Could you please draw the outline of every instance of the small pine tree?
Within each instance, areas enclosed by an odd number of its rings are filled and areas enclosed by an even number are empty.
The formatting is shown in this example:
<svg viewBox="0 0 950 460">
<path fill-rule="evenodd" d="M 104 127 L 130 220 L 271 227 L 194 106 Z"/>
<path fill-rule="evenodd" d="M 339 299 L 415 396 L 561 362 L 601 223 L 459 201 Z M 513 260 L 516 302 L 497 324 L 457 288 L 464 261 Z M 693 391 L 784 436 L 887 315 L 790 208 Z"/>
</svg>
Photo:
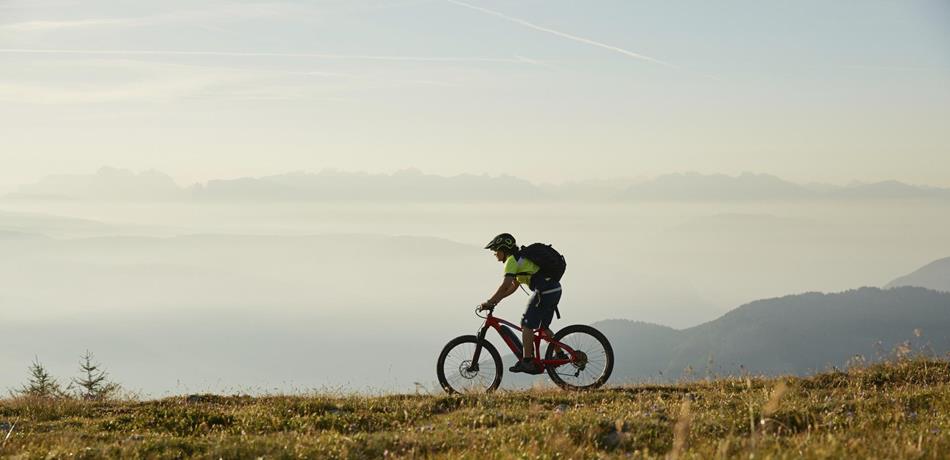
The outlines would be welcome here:
<svg viewBox="0 0 950 460">
<path fill-rule="evenodd" d="M 101 369 L 101 363 L 93 363 L 93 355 L 88 349 L 81 358 L 80 366 L 81 377 L 72 379 L 72 384 L 76 385 L 78 396 L 83 399 L 92 400 L 102 400 L 108 398 L 117 392 L 120 388 L 118 384 L 107 380 L 107 373 Z"/>
<path fill-rule="evenodd" d="M 59 383 L 52 377 L 41 363 L 35 358 L 29 369 L 31 376 L 27 385 L 22 386 L 18 393 L 25 396 L 48 398 L 65 396 Z"/>
</svg>

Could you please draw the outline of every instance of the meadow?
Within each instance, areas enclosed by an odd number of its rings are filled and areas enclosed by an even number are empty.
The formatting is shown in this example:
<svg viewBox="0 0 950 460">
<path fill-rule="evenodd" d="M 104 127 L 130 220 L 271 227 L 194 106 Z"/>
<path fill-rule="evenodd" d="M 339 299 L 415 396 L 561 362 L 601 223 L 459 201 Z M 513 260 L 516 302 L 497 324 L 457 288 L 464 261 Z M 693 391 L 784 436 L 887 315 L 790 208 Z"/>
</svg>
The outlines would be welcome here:
<svg viewBox="0 0 950 460">
<path fill-rule="evenodd" d="M 644 385 L 613 387 L 587 392 L 570 392 L 541 388 L 484 395 L 403 394 L 381 395 L 314 394 L 257 396 L 200 394 L 151 400 L 94 401 L 17 397 L 0 400 L 0 457 L 7 458 L 404 458 L 850 458 L 944 458 L 950 451 L 950 362 L 918 358 L 832 371 L 803 378 L 730 377 L 664 386 Z"/>
</svg>

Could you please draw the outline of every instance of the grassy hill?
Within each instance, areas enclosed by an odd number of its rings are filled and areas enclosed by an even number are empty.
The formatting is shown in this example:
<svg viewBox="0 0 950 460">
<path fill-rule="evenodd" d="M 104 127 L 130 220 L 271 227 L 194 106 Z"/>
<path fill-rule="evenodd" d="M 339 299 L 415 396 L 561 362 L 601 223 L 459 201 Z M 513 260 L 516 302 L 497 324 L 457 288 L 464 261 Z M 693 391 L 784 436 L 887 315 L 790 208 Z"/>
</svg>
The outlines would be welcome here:
<svg viewBox="0 0 950 460">
<path fill-rule="evenodd" d="M 800 378 L 730 378 L 674 385 L 618 387 L 583 393 L 541 390 L 477 396 L 411 395 L 357 396 L 349 395 L 269 396 L 264 397 L 197 395 L 146 401 L 108 402 L 24 399 L 0 400 L 0 458 L 259 458 L 515 458 L 740 458 L 874 458 L 940 458 L 950 451 L 950 362 L 913 359 Z M 8 440 L 1 441 L 15 422 Z"/>
</svg>

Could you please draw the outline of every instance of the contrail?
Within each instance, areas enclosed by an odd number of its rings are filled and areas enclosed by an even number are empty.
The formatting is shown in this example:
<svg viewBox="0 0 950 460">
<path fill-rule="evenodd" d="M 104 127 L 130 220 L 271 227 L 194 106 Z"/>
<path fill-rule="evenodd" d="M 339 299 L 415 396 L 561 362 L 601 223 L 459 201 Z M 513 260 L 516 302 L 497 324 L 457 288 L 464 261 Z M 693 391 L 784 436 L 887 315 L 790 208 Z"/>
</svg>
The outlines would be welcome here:
<svg viewBox="0 0 950 460">
<path fill-rule="evenodd" d="M 95 55 L 145 55 L 196 56 L 245 57 L 281 57 L 347 60 L 405 61 L 416 62 L 480 62 L 525 64 L 531 62 L 521 58 L 456 57 L 395 56 L 375 55 L 348 55 L 321 53 L 299 53 L 200 51 L 164 50 L 101 50 L 79 49 L 34 49 L 0 48 L 0 53 L 11 54 L 72 54 Z"/>
<path fill-rule="evenodd" d="M 451 3 L 485 13 L 537 30 L 549 33 L 564 38 L 578 42 L 595 46 L 617 52 L 627 56 L 651 62 L 673 68 L 678 68 L 677 66 L 652 57 L 637 53 L 618 47 L 600 42 L 544 27 L 521 19 L 509 16 L 503 13 L 455 0 L 445 0 Z"/>
</svg>

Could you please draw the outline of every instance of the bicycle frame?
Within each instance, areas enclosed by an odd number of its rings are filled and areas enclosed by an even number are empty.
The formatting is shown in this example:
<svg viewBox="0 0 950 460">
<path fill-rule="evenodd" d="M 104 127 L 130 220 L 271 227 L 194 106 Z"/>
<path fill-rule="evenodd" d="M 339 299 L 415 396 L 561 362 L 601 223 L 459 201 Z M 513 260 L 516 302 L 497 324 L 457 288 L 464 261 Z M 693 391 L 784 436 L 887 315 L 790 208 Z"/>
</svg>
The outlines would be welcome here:
<svg viewBox="0 0 950 460">
<path fill-rule="evenodd" d="M 535 330 L 533 343 L 535 360 L 543 368 L 556 367 L 573 362 L 577 359 L 576 351 L 564 344 L 554 339 L 543 330 Z M 523 332 L 522 327 L 506 320 L 493 316 L 493 311 L 489 309 L 484 324 L 480 329 L 477 335 L 478 338 L 469 371 L 477 371 L 479 359 L 482 348 L 481 342 L 485 337 L 489 329 L 494 329 L 513 353 L 521 359 L 522 351 L 514 341 L 501 330 L 502 324 Z M 540 346 L 542 340 L 556 345 L 561 350 L 566 351 L 570 359 L 541 359 Z"/>
</svg>

